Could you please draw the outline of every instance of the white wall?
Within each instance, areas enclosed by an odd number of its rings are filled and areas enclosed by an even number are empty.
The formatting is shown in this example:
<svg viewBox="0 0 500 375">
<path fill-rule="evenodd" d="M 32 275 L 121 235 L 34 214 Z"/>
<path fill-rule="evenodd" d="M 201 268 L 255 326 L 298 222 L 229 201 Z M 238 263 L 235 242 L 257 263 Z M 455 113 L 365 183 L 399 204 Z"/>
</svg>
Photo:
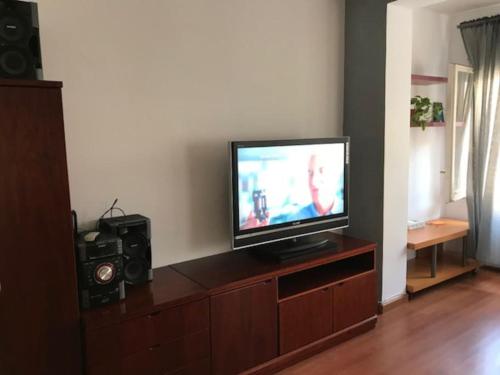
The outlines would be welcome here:
<svg viewBox="0 0 500 375">
<path fill-rule="evenodd" d="M 118 196 L 120 205 L 128 213 L 141 213 L 152 218 L 154 267 L 228 250 L 229 244 L 227 141 L 232 140 L 341 136 L 343 98 L 344 0 L 189 0 L 105 0 L 39 0 L 45 78 L 64 81 L 64 107 L 72 207 L 78 211 L 81 222 L 89 226 Z"/>
<path fill-rule="evenodd" d="M 492 16 L 500 13 L 500 5 L 479 8 L 451 15 L 449 19 L 449 33 L 450 37 L 449 52 L 449 62 L 463 65 L 470 66 L 465 50 L 459 29 L 456 26 L 462 22 L 479 18 L 484 17 Z M 461 219 L 467 220 L 467 209 L 466 200 L 463 199 L 456 202 L 451 202 L 446 204 L 444 210 L 446 216 Z M 449 196 L 449 189 L 448 182 L 447 186 L 446 195 Z"/>
<path fill-rule="evenodd" d="M 410 73 L 447 76 L 447 62 L 464 63 L 465 54 L 460 36 L 455 29 L 457 22 L 500 13 L 500 5 L 449 16 L 437 14 L 420 8 L 439 1 L 433 0 L 400 0 L 388 5 L 387 32 L 386 104 L 384 228 L 383 280 L 382 303 L 389 303 L 405 292 L 407 256 L 406 244 L 407 240 L 406 222 L 408 217 L 421 219 L 430 218 L 443 214 L 452 217 L 466 217 L 465 201 L 447 205 L 448 196 L 446 177 L 440 174 L 440 170 L 445 170 L 445 130 L 437 128 L 428 129 L 424 132 L 417 128 L 409 130 L 409 121 L 408 114 L 410 95 Z M 423 88 L 412 88 L 411 95 L 419 94 L 429 96 L 435 101 L 446 103 L 446 85 Z"/>
<path fill-rule="evenodd" d="M 409 116 L 408 112 L 410 99 L 411 67 L 411 55 L 412 21 L 412 14 L 411 10 L 389 3 L 387 17 L 387 36 L 386 95 L 385 143 L 384 150 L 384 241 L 382 291 L 382 300 L 385 304 L 405 294 L 406 280 L 406 258 L 408 201 L 409 126 Z"/>
<path fill-rule="evenodd" d="M 417 220 L 427 220 L 439 217 L 442 215 L 444 205 L 447 200 L 445 189 L 447 181 L 445 175 L 440 173 L 446 169 L 446 141 L 445 137 L 446 129 L 442 127 L 433 127 L 423 131 L 419 128 L 410 128 L 410 152 L 408 193 L 408 219 Z M 412 73 L 426 75 L 448 77 L 448 53 L 449 39 L 448 16 L 423 9 L 415 9 L 413 14 L 412 63 Z M 412 96 L 418 95 L 428 97 L 434 102 L 442 102 L 446 111 L 447 101 L 447 84 L 424 86 L 412 86 Z"/>
</svg>

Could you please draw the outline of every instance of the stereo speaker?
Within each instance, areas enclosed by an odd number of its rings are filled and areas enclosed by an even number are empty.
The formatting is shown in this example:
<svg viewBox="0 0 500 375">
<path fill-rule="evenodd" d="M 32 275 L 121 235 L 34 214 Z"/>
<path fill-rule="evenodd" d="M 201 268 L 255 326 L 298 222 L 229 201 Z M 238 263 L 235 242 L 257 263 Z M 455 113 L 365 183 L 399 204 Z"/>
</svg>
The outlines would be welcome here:
<svg viewBox="0 0 500 375">
<path fill-rule="evenodd" d="M 0 78 L 17 79 L 43 79 L 39 31 L 38 14 L 37 4 L 32 2 L 17 1 L 11 0 L 0 0 Z"/>
<path fill-rule="evenodd" d="M 78 235 L 77 242 L 77 249 L 79 286 L 80 304 L 83 309 L 99 306 L 109 303 L 118 301 L 125 298 L 125 290 L 123 276 L 122 240 L 113 234 L 94 232 L 84 232 Z"/>
<path fill-rule="evenodd" d="M 134 215 L 129 215 L 100 219 L 99 224 L 99 231 L 106 232 L 116 235 L 122 240 L 123 256 L 124 278 L 126 284 L 133 285 L 140 285 L 152 280 L 153 277 L 151 251 L 151 232 L 150 219 L 141 215 L 136 214 Z"/>
</svg>

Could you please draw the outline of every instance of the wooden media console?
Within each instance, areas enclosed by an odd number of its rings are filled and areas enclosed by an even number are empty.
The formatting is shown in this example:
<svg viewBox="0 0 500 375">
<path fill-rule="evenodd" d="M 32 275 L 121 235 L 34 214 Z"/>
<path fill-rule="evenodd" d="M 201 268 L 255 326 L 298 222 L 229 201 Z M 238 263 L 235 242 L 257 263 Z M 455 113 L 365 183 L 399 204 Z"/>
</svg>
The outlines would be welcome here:
<svg viewBox="0 0 500 375">
<path fill-rule="evenodd" d="M 261 374 L 275 372 L 340 342 L 373 328 L 377 320 L 377 297 L 374 243 L 334 234 L 327 235 L 338 244 L 335 250 L 326 248 L 321 252 L 280 263 L 254 255 L 251 250 L 233 251 L 156 269 L 152 283 L 130 290 L 126 300 L 120 303 L 89 311 L 83 314 L 87 375 L 111 373 L 125 375 L 138 373 L 159 375 L 172 374 L 208 374 L 219 375 L 244 373 Z M 105 351 L 103 347 L 113 347 L 111 351 Z"/>
</svg>

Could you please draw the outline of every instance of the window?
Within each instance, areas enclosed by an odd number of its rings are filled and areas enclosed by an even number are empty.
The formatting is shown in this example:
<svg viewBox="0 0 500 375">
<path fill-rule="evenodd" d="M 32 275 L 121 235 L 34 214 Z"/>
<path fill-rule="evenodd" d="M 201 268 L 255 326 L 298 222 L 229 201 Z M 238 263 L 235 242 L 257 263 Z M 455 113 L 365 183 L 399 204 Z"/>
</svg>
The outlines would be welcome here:
<svg viewBox="0 0 500 375">
<path fill-rule="evenodd" d="M 467 174 L 472 125 L 472 103 L 473 73 L 472 68 L 456 64 L 450 65 L 450 86 L 451 110 L 450 114 L 451 138 L 451 152 L 450 159 L 451 163 L 450 192 L 450 197 L 451 201 L 456 201 L 466 197 Z"/>
</svg>

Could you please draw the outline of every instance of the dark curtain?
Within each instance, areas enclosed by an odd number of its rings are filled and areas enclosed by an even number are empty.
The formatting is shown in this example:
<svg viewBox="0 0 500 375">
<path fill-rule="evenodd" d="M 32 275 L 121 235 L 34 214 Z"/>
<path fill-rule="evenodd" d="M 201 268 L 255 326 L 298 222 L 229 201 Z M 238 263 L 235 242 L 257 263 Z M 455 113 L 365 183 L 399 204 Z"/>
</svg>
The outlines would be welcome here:
<svg viewBox="0 0 500 375">
<path fill-rule="evenodd" d="M 459 26 L 467 54 L 474 71 L 472 114 L 473 121 L 472 126 L 468 173 L 467 194 L 467 201 L 469 212 L 469 219 L 471 230 L 469 252 L 483 263 L 492 265 L 500 266 L 500 182 L 498 170 L 500 138 L 499 119 L 500 57 L 500 15 L 463 23 Z"/>
</svg>

